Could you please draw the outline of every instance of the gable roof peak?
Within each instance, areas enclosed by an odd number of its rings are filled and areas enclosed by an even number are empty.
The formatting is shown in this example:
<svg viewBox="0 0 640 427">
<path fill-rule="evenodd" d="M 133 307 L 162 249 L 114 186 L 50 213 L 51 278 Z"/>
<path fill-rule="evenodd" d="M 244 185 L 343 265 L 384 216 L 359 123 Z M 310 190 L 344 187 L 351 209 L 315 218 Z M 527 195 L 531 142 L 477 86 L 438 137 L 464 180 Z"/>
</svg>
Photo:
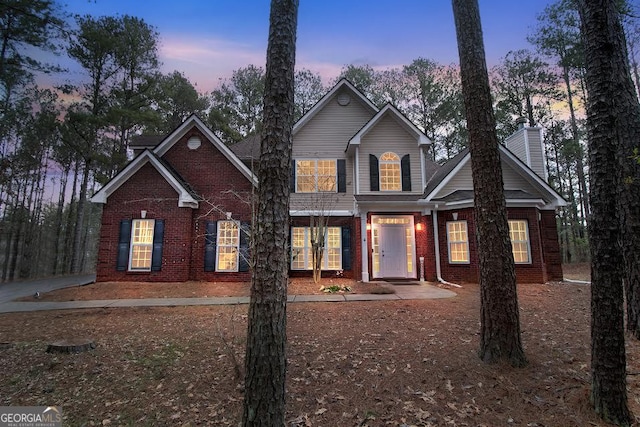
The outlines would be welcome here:
<svg viewBox="0 0 640 427">
<path fill-rule="evenodd" d="M 361 143 L 361 139 L 386 115 L 391 115 L 396 122 L 416 138 L 418 146 L 427 146 L 432 144 L 431 140 L 410 120 L 396 107 L 389 102 L 381 109 L 349 140 L 345 151 L 349 152 L 351 147 L 357 146 Z"/>
<path fill-rule="evenodd" d="M 161 157 L 172 147 L 191 129 L 195 127 L 207 139 L 248 179 L 255 185 L 257 185 L 257 178 L 248 168 L 213 132 L 195 113 L 192 113 L 185 121 L 172 132 L 159 144 L 153 149 L 153 153 Z"/>
<path fill-rule="evenodd" d="M 293 133 L 294 135 L 305 125 L 335 97 L 342 90 L 350 90 L 370 111 L 373 115 L 380 110 L 367 98 L 365 94 L 355 87 L 350 81 L 345 78 L 341 78 L 315 105 L 296 122 L 293 128 Z"/>
</svg>

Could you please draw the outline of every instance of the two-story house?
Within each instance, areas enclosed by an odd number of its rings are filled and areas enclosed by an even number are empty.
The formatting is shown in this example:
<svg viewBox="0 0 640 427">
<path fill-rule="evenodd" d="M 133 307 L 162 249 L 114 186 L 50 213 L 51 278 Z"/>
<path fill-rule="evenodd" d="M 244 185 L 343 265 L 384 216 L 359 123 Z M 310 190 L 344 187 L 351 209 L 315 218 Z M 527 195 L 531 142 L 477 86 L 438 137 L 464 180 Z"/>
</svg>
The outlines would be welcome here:
<svg viewBox="0 0 640 427">
<path fill-rule="evenodd" d="M 304 275 L 311 271 L 310 217 L 328 216 L 323 269 L 362 281 L 390 279 L 417 279 L 451 281 L 477 281 L 478 273 L 473 215 L 473 189 L 468 150 L 463 151 L 442 166 L 428 160 L 429 139 L 391 104 L 378 109 L 347 80 L 340 80 L 293 128 L 291 192 L 291 275 Z M 135 159 L 91 199 L 104 205 L 97 274 L 99 280 L 181 281 L 188 280 L 248 280 L 247 232 L 252 211 L 248 202 L 255 180 L 250 166 L 259 156 L 259 137 L 251 137 L 228 148 L 194 115 L 163 140 L 141 142 Z M 562 279 L 555 215 L 556 208 L 566 203 L 546 182 L 541 129 L 523 127 L 500 147 L 505 191 L 516 272 L 520 282 L 539 282 Z"/>
</svg>

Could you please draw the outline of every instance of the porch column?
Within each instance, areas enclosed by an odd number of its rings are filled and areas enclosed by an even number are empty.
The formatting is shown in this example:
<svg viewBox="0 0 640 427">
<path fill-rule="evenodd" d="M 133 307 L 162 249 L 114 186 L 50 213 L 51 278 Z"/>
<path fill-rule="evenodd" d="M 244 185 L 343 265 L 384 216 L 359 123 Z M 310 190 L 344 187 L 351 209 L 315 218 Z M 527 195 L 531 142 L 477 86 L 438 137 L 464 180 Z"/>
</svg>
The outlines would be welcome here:
<svg viewBox="0 0 640 427">
<path fill-rule="evenodd" d="M 360 222 L 361 230 L 361 254 L 362 278 L 362 282 L 369 282 L 368 261 L 368 254 L 369 252 L 367 238 L 367 220 L 368 212 L 361 212 L 361 218 Z"/>
</svg>

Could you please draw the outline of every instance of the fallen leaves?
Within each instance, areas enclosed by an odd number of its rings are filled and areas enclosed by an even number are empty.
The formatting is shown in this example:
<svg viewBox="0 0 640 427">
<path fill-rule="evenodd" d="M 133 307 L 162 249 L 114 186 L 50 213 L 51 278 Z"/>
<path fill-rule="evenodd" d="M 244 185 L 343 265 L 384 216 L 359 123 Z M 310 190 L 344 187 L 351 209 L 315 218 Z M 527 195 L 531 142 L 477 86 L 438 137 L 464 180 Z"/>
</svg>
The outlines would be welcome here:
<svg viewBox="0 0 640 427">
<path fill-rule="evenodd" d="M 519 289 L 524 344 L 531 365 L 522 369 L 484 365 L 477 359 L 479 306 L 477 289 L 466 285 L 453 300 L 372 302 L 337 304 L 294 304 L 288 307 L 288 336 L 287 427 L 470 426 L 520 425 L 529 427 L 602 425 L 588 406 L 589 344 L 588 292 L 576 292 L 576 285 L 528 285 Z M 186 427 L 204 425 L 237 426 L 241 416 L 243 383 L 234 378 L 231 352 L 243 363 L 246 306 L 236 307 L 191 307 L 87 310 L 0 315 L 0 335 L 13 345 L 0 350 L 0 369 L 5 380 L 0 383 L 0 405 L 40 405 L 54 402 L 64 407 L 65 424 L 94 426 L 147 425 L 174 425 Z M 93 352 L 75 355 L 52 355 L 44 352 L 47 343 L 58 336 L 91 335 L 99 346 Z M 635 413 L 640 413 L 640 376 L 629 376 L 629 400 Z M 640 372 L 640 345 L 635 340 L 627 343 L 629 372 Z"/>
</svg>

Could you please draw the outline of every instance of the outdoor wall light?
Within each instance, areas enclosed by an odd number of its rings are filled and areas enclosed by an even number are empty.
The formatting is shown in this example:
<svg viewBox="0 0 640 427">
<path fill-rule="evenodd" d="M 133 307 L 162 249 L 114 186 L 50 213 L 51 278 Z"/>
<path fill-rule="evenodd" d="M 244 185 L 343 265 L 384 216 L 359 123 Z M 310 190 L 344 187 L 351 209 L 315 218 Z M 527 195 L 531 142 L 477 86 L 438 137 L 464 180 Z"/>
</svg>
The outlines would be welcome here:
<svg viewBox="0 0 640 427">
<path fill-rule="evenodd" d="M 372 224 L 368 223 L 366 225 L 366 230 L 369 231 L 371 230 L 371 225 Z"/>
<path fill-rule="evenodd" d="M 423 230 L 423 226 L 422 223 L 418 222 L 419 223 L 416 223 L 415 227 L 416 231 L 421 231 Z"/>
</svg>

